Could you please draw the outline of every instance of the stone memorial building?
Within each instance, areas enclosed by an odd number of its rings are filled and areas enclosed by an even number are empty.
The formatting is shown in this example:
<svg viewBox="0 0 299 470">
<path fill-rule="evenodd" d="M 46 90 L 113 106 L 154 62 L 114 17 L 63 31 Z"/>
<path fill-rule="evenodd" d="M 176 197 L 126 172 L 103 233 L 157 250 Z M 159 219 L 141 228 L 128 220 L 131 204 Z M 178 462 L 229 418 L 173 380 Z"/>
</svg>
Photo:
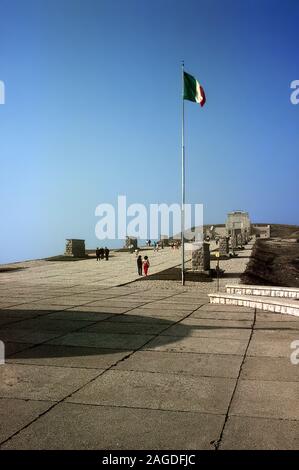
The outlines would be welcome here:
<svg viewBox="0 0 299 470">
<path fill-rule="evenodd" d="M 251 232 L 251 224 L 248 212 L 242 211 L 234 211 L 228 213 L 227 217 L 226 226 L 227 236 L 231 237 L 231 241 L 232 245 L 242 246 L 248 242 Z"/>
</svg>

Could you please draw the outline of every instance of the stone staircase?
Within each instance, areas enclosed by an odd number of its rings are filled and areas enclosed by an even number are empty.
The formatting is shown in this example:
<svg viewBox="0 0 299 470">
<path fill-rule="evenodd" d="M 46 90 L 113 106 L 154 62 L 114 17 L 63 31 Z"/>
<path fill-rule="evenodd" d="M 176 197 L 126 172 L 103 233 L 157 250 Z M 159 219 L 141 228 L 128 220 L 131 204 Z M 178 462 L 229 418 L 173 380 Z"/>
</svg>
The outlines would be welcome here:
<svg viewBox="0 0 299 470">
<path fill-rule="evenodd" d="M 210 303 L 217 304 L 222 304 L 240 306 L 254 308 L 269 312 L 299 316 L 299 288 L 272 286 L 244 285 L 227 285 L 224 293 L 221 292 L 209 294 Z"/>
</svg>

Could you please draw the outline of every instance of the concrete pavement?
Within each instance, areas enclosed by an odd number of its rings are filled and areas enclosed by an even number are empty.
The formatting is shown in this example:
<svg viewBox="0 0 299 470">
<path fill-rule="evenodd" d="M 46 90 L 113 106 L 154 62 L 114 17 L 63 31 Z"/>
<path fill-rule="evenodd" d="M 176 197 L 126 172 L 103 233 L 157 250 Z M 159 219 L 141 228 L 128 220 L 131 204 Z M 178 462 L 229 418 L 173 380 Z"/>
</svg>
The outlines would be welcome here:
<svg viewBox="0 0 299 470">
<path fill-rule="evenodd" d="M 144 281 L 118 287 L 107 284 L 95 260 L 68 263 L 39 262 L 21 271 L 0 274 L 0 338 L 6 345 L 6 364 L 0 366 L 0 435 L 1 449 L 284 449 L 299 449 L 299 366 L 290 363 L 291 343 L 299 338 L 299 318 L 263 313 L 240 307 L 210 305 L 206 294 L 212 286 L 193 285 L 182 287 L 174 282 Z M 169 251 L 152 261 L 152 270 L 177 263 L 178 253 Z M 120 254 L 119 261 L 129 274 L 126 279 L 134 277 L 132 258 Z M 118 265 L 117 256 L 103 266 L 112 273 Z M 113 283 L 120 283 L 116 272 Z"/>
</svg>

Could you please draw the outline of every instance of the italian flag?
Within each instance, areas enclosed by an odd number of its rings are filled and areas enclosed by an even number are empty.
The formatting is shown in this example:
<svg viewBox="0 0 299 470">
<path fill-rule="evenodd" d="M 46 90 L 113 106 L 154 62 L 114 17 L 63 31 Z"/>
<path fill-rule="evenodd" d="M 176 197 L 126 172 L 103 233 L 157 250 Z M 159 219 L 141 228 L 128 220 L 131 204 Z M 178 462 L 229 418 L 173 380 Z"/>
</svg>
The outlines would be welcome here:
<svg viewBox="0 0 299 470">
<path fill-rule="evenodd" d="M 205 94 L 203 89 L 197 80 L 191 75 L 185 72 L 184 73 L 184 99 L 187 100 L 198 103 L 202 106 L 204 106 L 206 99 Z"/>
</svg>

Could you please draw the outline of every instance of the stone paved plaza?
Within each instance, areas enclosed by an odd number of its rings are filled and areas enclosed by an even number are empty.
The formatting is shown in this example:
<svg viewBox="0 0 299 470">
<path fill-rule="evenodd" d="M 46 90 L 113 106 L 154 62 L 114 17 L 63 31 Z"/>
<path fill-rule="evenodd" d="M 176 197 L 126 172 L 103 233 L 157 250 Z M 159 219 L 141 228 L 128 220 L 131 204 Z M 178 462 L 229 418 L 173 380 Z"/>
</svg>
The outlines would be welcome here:
<svg viewBox="0 0 299 470">
<path fill-rule="evenodd" d="M 299 318 L 259 312 L 244 308 L 209 304 L 207 293 L 215 291 L 216 282 L 188 283 L 184 288 L 176 281 L 143 280 L 136 282 L 136 257 L 127 253 L 112 253 L 111 260 L 97 262 L 93 259 L 74 262 L 55 262 L 37 261 L 13 265 L 25 269 L 0 273 L 0 338 L 6 346 L 6 363 L 0 366 L 0 449 L 299 449 L 299 365 L 291 365 L 291 341 L 299 340 Z M 222 263 L 227 275 L 221 281 L 221 287 L 226 283 L 239 282 L 239 275 L 245 268 L 252 247 L 248 246 L 239 257 Z M 150 252 L 151 274 L 180 263 L 180 251 L 166 249 L 157 253 Z"/>
</svg>

